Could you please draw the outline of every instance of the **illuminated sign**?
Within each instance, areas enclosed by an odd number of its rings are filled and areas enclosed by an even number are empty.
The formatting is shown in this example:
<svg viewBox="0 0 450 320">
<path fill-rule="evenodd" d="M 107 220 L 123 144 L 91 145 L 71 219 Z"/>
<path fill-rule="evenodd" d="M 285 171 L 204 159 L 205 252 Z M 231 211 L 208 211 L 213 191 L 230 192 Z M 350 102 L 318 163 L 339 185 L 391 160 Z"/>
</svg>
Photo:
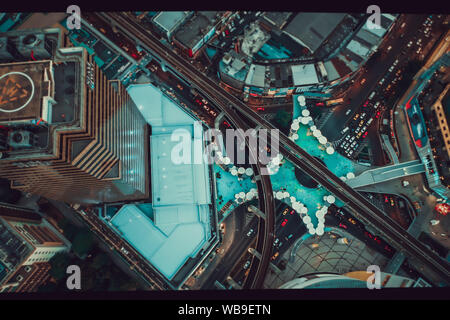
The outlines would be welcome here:
<svg viewBox="0 0 450 320">
<path fill-rule="evenodd" d="M 21 110 L 27 106 L 31 100 L 34 94 L 34 85 L 32 79 L 26 74 L 22 72 L 10 72 L 0 76 L 0 112 L 4 112 L 9 113 L 17 112 Z"/>
</svg>

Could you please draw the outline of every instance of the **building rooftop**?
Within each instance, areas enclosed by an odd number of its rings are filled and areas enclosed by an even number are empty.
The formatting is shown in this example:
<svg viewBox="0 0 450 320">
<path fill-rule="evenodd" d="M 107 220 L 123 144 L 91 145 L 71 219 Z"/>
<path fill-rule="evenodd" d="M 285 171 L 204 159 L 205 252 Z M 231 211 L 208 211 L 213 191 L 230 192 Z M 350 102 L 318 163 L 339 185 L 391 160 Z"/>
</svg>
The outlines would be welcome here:
<svg viewBox="0 0 450 320">
<path fill-rule="evenodd" d="M 48 117 L 44 114 L 42 99 L 45 95 L 48 95 L 48 91 L 43 85 L 44 78 L 50 67 L 50 61 L 42 62 L 30 62 L 10 64 L 0 64 L 0 122 L 5 122 L 28 121 Z"/>
<path fill-rule="evenodd" d="M 265 20 L 266 20 L 273 25 L 280 29 L 282 29 L 291 15 L 294 13 L 290 12 L 279 12 L 272 11 L 268 12 L 265 12 L 263 16 Z"/>
<path fill-rule="evenodd" d="M 318 79 L 316 70 L 314 64 L 304 64 L 302 65 L 292 65 L 291 70 L 292 68 L 292 73 L 294 85 L 296 86 L 303 85 L 314 84 L 319 82 Z"/>
<path fill-rule="evenodd" d="M 11 271 L 15 269 L 17 265 L 18 265 L 32 252 L 33 248 L 30 244 L 23 239 L 13 227 L 9 225 L 7 221 L 0 217 L 0 262 L 7 268 Z"/>
<path fill-rule="evenodd" d="M 296 40 L 307 47 L 313 52 L 317 50 L 320 46 L 339 24 L 343 20 L 346 15 L 345 13 L 317 13 L 307 12 L 305 13 L 298 13 L 294 18 L 287 26 L 284 31 Z"/>
<path fill-rule="evenodd" d="M 175 39 L 187 48 L 194 48 L 203 37 L 207 34 L 217 21 L 216 17 L 222 16 L 224 12 L 216 11 L 203 11 L 196 14 L 193 18 L 188 21 L 176 31 L 175 35 Z"/>
<path fill-rule="evenodd" d="M 159 27 L 166 32 L 167 35 L 169 36 L 176 30 L 179 25 L 183 23 L 186 18 L 190 13 L 186 11 L 161 11 L 157 15 L 153 17 L 153 22 Z"/>
</svg>

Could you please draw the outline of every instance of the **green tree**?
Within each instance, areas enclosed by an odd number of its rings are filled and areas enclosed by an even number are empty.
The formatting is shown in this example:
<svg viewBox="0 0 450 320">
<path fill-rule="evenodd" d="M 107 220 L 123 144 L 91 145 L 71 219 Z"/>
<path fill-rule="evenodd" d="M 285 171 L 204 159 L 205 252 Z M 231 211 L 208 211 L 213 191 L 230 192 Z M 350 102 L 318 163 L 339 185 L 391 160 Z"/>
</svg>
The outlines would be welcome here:
<svg viewBox="0 0 450 320">
<path fill-rule="evenodd" d="M 276 114 L 274 118 L 274 122 L 277 127 L 285 133 L 289 131 L 291 119 L 291 117 L 290 113 L 289 113 L 284 110 L 279 110 Z"/>
<path fill-rule="evenodd" d="M 105 267 L 109 265 L 110 265 L 110 260 L 108 256 L 104 253 L 100 253 L 95 256 L 91 265 L 93 269 L 98 270 L 100 270 Z"/>
<path fill-rule="evenodd" d="M 71 258 L 69 254 L 64 252 L 62 252 L 54 255 L 49 261 L 51 268 L 49 272 L 51 276 L 57 280 L 59 280 L 63 279 L 66 275 L 66 270 L 70 263 Z"/>
<path fill-rule="evenodd" d="M 82 231 L 75 236 L 72 242 L 72 251 L 80 257 L 84 257 L 92 248 L 94 244 L 94 239 L 92 234 L 88 231 Z"/>
</svg>

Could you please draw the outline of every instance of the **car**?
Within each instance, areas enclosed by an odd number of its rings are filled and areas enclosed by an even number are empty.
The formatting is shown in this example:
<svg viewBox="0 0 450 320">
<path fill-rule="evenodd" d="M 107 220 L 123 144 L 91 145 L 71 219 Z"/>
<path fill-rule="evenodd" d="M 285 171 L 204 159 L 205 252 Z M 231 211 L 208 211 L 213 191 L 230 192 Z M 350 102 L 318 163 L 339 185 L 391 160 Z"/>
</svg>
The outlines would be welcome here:
<svg viewBox="0 0 450 320">
<path fill-rule="evenodd" d="M 274 260 L 278 257 L 279 253 L 280 252 L 276 252 L 271 258 L 271 260 Z"/>
<path fill-rule="evenodd" d="M 282 211 L 282 215 L 286 215 L 289 210 L 289 208 L 285 208 L 283 212 Z"/>
<path fill-rule="evenodd" d="M 395 206 L 395 202 L 393 198 L 391 196 L 390 201 L 390 203 L 393 208 Z"/>
<path fill-rule="evenodd" d="M 392 48 L 392 46 L 390 46 L 387 48 L 387 52 L 389 52 Z"/>
<path fill-rule="evenodd" d="M 372 239 L 375 241 L 379 244 L 381 244 L 381 239 L 376 236 Z"/>
<path fill-rule="evenodd" d="M 282 228 L 283 227 L 287 224 L 288 220 L 289 219 L 284 219 L 282 223 L 281 224 Z"/>
<path fill-rule="evenodd" d="M 384 83 L 385 79 L 386 78 L 382 78 L 379 82 L 379 85 L 382 85 Z"/>
<path fill-rule="evenodd" d="M 266 109 L 263 107 L 257 107 L 257 111 L 263 111 Z"/>
<path fill-rule="evenodd" d="M 251 263 L 250 260 L 247 260 L 243 268 L 245 270 L 249 268 Z"/>
<path fill-rule="evenodd" d="M 362 85 L 366 82 L 366 78 L 363 78 L 360 83 Z"/>
<path fill-rule="evenodd" d="M 391 66 L 389 69 L 389 72 L 392 72 L 394 70 L 395 66 Z"/>
<path fill-rule="evenodd" d="M 416 52 L 416 54 L 421 54 L 419 53 L 423 50 L 421 49 L 423 48 L 419 47 Z"/>
<path fill-rule="evenodd" d="M 250 229 L 247 234 L 247 237 L 249 237 L 254 233 L 254 229 Z"/>
<path fill-rule="evenodd" d="M 368 131 L 366 131 L 362 136 L 363 139 L 367 137 L 368 133 Z"/>
<path fill-rule="evenodd" d="M 358 113 L 354 116 L 353 120 L 357 120 L 359 118 L 360 114 Z"/>
<path fill-rule="evenodd" d="M 349 127 L 345 127 L 341 132 L 341 134 L 342 134 L 348 131 L 349 129 Z M 349 137 L 348 135 L 346 138 L 346 141 Z"/>
<path fill-rule="evenodd" d="M 370 93 L 372 94 L 369 95 L 369 100 L 370 100 L 375 96 L 376 92 L 374 91 Z"/>
<path fill-rule="evenodd" d="M 413 42 L 412 40 L 408 42 L 407 46 L 408 48 L 411 47 L 411 46 Z"/>
<path fill-rule="evenodd" d="M 346 116 L 350 114 L 352 110 L 350 109 L 348 109 L 345 114 Z"/>
</svg>

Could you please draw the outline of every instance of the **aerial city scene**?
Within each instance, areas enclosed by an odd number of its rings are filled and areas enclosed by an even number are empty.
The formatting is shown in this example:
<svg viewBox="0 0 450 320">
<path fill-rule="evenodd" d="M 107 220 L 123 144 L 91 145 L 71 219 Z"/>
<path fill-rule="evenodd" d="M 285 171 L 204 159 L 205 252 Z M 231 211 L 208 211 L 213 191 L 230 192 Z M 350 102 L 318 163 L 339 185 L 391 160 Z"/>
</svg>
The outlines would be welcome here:
<svg viewBox="0 0 450 320">
<path fill-rule="evenodd" d="M 192 290 L 292 289 L 296 290 L 350 288 L 378 289 L 389 288 L 448 287 L 450 283 L 450 131 L 450 15 L 371 12 L 168 11 L 93 12 L 71 5 L 66 12 L 0 12 L 0 295 L 33 293 Z"/>
</svg>

